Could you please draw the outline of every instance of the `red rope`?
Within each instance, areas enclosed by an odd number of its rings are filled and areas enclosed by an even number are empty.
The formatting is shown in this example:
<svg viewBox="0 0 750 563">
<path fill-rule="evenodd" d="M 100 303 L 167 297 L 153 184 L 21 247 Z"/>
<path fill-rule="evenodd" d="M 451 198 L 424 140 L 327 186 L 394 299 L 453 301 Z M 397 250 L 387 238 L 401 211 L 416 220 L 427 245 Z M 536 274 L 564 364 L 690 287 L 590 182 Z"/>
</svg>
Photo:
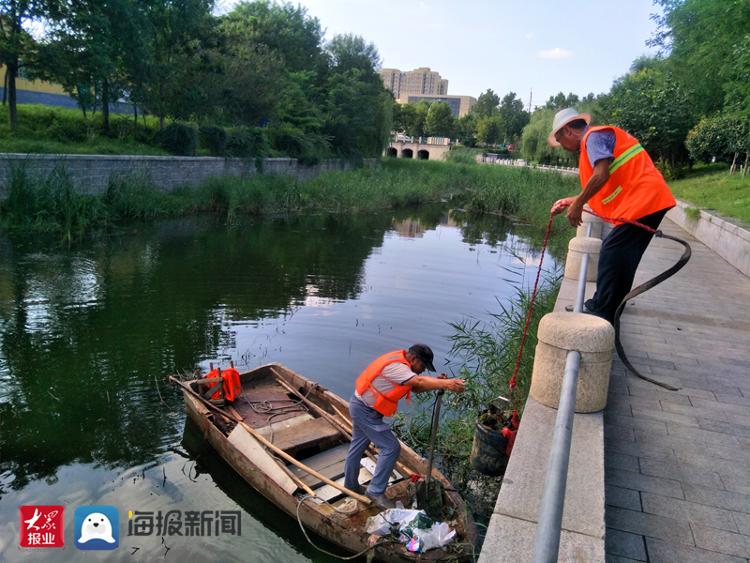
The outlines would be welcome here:
<svg viewBox="0 0 750 563">
<path fill-rule="evenodd" d="M 526 340 L 535 300 L 538 291 L 538 287 L 541 275 L 543 261 L 551 230 L 554 215 L 550 214 L 542 248 L 535 282 L 531 297 L 524 328 L 521 343 L 519 349 L 513 374 L 508 383 L 508 386 L 511 392 L 516 386 L 517 375 L 519 370 L 524 346 Z"/>
<path fill-rule="evenodd" d="M 525 324 L 513 374 L 508 383 L 508 387 L 512 391 L 516 386 L 517 375 L 519 370 L 524 346 L 527 336 L 541 274 L 543 261 L 551 230 L 554 215 L 550 214 L 542 248 L 540 260 L 533 290 L 526 318 Z M 658 231 L 644 224 L 637 221 L 624 219 L 620 218 L 616 219 L 603 216 L 584 208 L 584 211 L 600 218 L 610 223 L 628 223 L 639 227 L 653 234 L 657 234 Z"/>
</svg>

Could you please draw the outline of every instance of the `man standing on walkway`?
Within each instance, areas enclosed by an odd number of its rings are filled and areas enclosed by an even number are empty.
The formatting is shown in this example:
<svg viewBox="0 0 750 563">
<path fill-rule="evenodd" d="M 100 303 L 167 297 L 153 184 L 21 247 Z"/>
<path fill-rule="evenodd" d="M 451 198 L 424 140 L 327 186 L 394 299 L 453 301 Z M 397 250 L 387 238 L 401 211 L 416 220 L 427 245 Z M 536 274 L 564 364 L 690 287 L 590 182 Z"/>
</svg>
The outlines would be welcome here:
<svg viewBox="0 0 750 563">
<path fill-rule="evenodd" d="M 567 209 L 567 218 L 573 227 L 580 225 L 584 204 L 588 204 L 595 213 L 616 225 L 602 243 L 599 259 L 595 296 L 585 302 L 584 311 L 600 316 L 612 323 L 616 310 L 632 286 L 638 265 L 653 235 L 644 229 L 625 221 L 635 221 L 656 229 L 666 213 L 676 202 L 663 177 L 637 139 L 616 126 L 589 126 L 590 115 L 567 108 L 556 113 L 548 142 L 551 146 L 561 147 L 570 152 L 580 151 L 579 172 L 582 191 L 578 196 L 557 200 L 551 210 L 553 216 Z"/>
<path fill-rule="evenodd" d="M 411 391 L 418 392 L 437 390 L 446 390 L 454 392 L 463 392 L 465 383 L 463 379 L 447 379 L 445 373 L 437 377 L 420 376 L 427 369 L 434 371 L 432 350 L 424 344 L 415 344 L 407 350 L 398 350 L 386 353 L 375 360 L 362 372 L 356 381 L 354 394 L 350 400 L 349 409 L 353 425 L 352 438 L 345 464 L 345 486 L 351 490 L 366 495 L 382 508 L 392 508 L 395 504 L 384 495 L 390 475 L 400 454 L 400 443 L 382 417 L 395 415 L 399 400 L 410 395 Z M 380 451 L 373 477 L 365 492 L 358 481 L 361 458 L 371 441 Z"/>
</svg>

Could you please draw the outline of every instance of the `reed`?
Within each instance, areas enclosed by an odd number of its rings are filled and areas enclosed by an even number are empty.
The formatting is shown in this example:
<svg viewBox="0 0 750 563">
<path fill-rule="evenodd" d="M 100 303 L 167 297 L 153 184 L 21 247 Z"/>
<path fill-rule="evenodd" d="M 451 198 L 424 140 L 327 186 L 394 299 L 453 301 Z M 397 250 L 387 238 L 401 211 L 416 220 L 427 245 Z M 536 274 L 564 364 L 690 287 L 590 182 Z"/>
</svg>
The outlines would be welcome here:
<svg viewBox="0 0 750 563">
<path fill-rule="evenodd" d="M 377 165 L 348 171 L 325 172 L 307 181 L 284 175 L 257 174 L 249 177 L 216 177 L 195 188 L 186 188 L 172 192 L 163 192 L 152 185 L 146 177 L 135 175 L 113 178 L 106 193 L 99 197 L 78 194 L 62 169 L 45 178 L 20 168 L 12 172 L 8 187 L 9 196 L 0 206 L 0 224 L 9 229 L 63 231 L 72 238 L 90 230 L 136 221 L 208 212 L 223 215 L 230 224 L 243 215 L 269 215 L 308 212 L 356 213 L 443 201 L 476 213 L 493 213 L 511 216 L 532 226 L 545 224 L 551 202 L 575 191 L 575 183 L 558 175 L 529 170 L 447 162 L 421 162 L 388 159 Z M 59 215 L 59 203 L 64 203 L 64 218 Z"/>
</svg>

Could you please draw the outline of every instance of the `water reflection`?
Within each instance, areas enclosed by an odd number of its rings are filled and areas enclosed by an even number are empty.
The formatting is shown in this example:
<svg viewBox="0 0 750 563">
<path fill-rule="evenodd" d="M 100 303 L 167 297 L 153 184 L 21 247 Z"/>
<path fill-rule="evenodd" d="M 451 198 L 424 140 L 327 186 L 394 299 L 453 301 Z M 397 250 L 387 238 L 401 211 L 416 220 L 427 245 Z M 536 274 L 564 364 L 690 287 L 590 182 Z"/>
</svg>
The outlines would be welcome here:
<svg viewBox="0 0 750 563">
<path fill-rule="evenodd" d="M 66 486 L 54 482 L 71 467 L 87 466 L 92 488 L 124 470 L 152 463 L 178 445 L 185 417 L 180 395 L 165 383 L 164 374 L 201 367 L 219 358 L 250 366 L 278 360 L 345 396 L 350 393 L 354 377 L 370 359 L 386 349 L 420 340 L 429 342 L 440 359 L 450 349 L 448 322 L 496 309 L 495 299 L 514 293 L 504 280 L 508 271 L 535 254 L 510 222 L 494 217 L 474 218 L 436 206 L 412 211 L 379 213 L 352 217 L 315 216 L 255 221 L 230 228 L 207 218 L 164 222 L 91 242 L 68 251 L 0 241 L 0 514 L 15 519 L 16 505 L 4 501 L 8 493 Z M 113 499 L 127 498 L 127 490 L 114 486 Z"/>
</svg>

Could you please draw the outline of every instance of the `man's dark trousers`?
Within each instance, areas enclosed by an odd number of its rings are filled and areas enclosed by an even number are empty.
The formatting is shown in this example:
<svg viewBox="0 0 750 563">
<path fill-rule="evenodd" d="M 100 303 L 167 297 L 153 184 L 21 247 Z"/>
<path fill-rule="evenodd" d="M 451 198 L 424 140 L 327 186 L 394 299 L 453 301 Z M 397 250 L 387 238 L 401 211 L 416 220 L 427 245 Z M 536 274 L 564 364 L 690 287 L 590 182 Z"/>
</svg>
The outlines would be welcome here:
<svg viewBox="0 0 750 563">
<path fill-rule="evenodd" d="M 598 264 L 598 271 L 595 294 L 593 298 L 586 301 L 585 306 L 588 312 L 600 316 L 613 323 L 615 313 L 622 300 L 631 289 L 639 263 L 653 236 L 651 232 L 632 224 L 627 223 L 616 226 L 602 242 Z M 638 219 L 637 221 L 656 230 L 668 210 L 665 209 Z"/>
</svg>

